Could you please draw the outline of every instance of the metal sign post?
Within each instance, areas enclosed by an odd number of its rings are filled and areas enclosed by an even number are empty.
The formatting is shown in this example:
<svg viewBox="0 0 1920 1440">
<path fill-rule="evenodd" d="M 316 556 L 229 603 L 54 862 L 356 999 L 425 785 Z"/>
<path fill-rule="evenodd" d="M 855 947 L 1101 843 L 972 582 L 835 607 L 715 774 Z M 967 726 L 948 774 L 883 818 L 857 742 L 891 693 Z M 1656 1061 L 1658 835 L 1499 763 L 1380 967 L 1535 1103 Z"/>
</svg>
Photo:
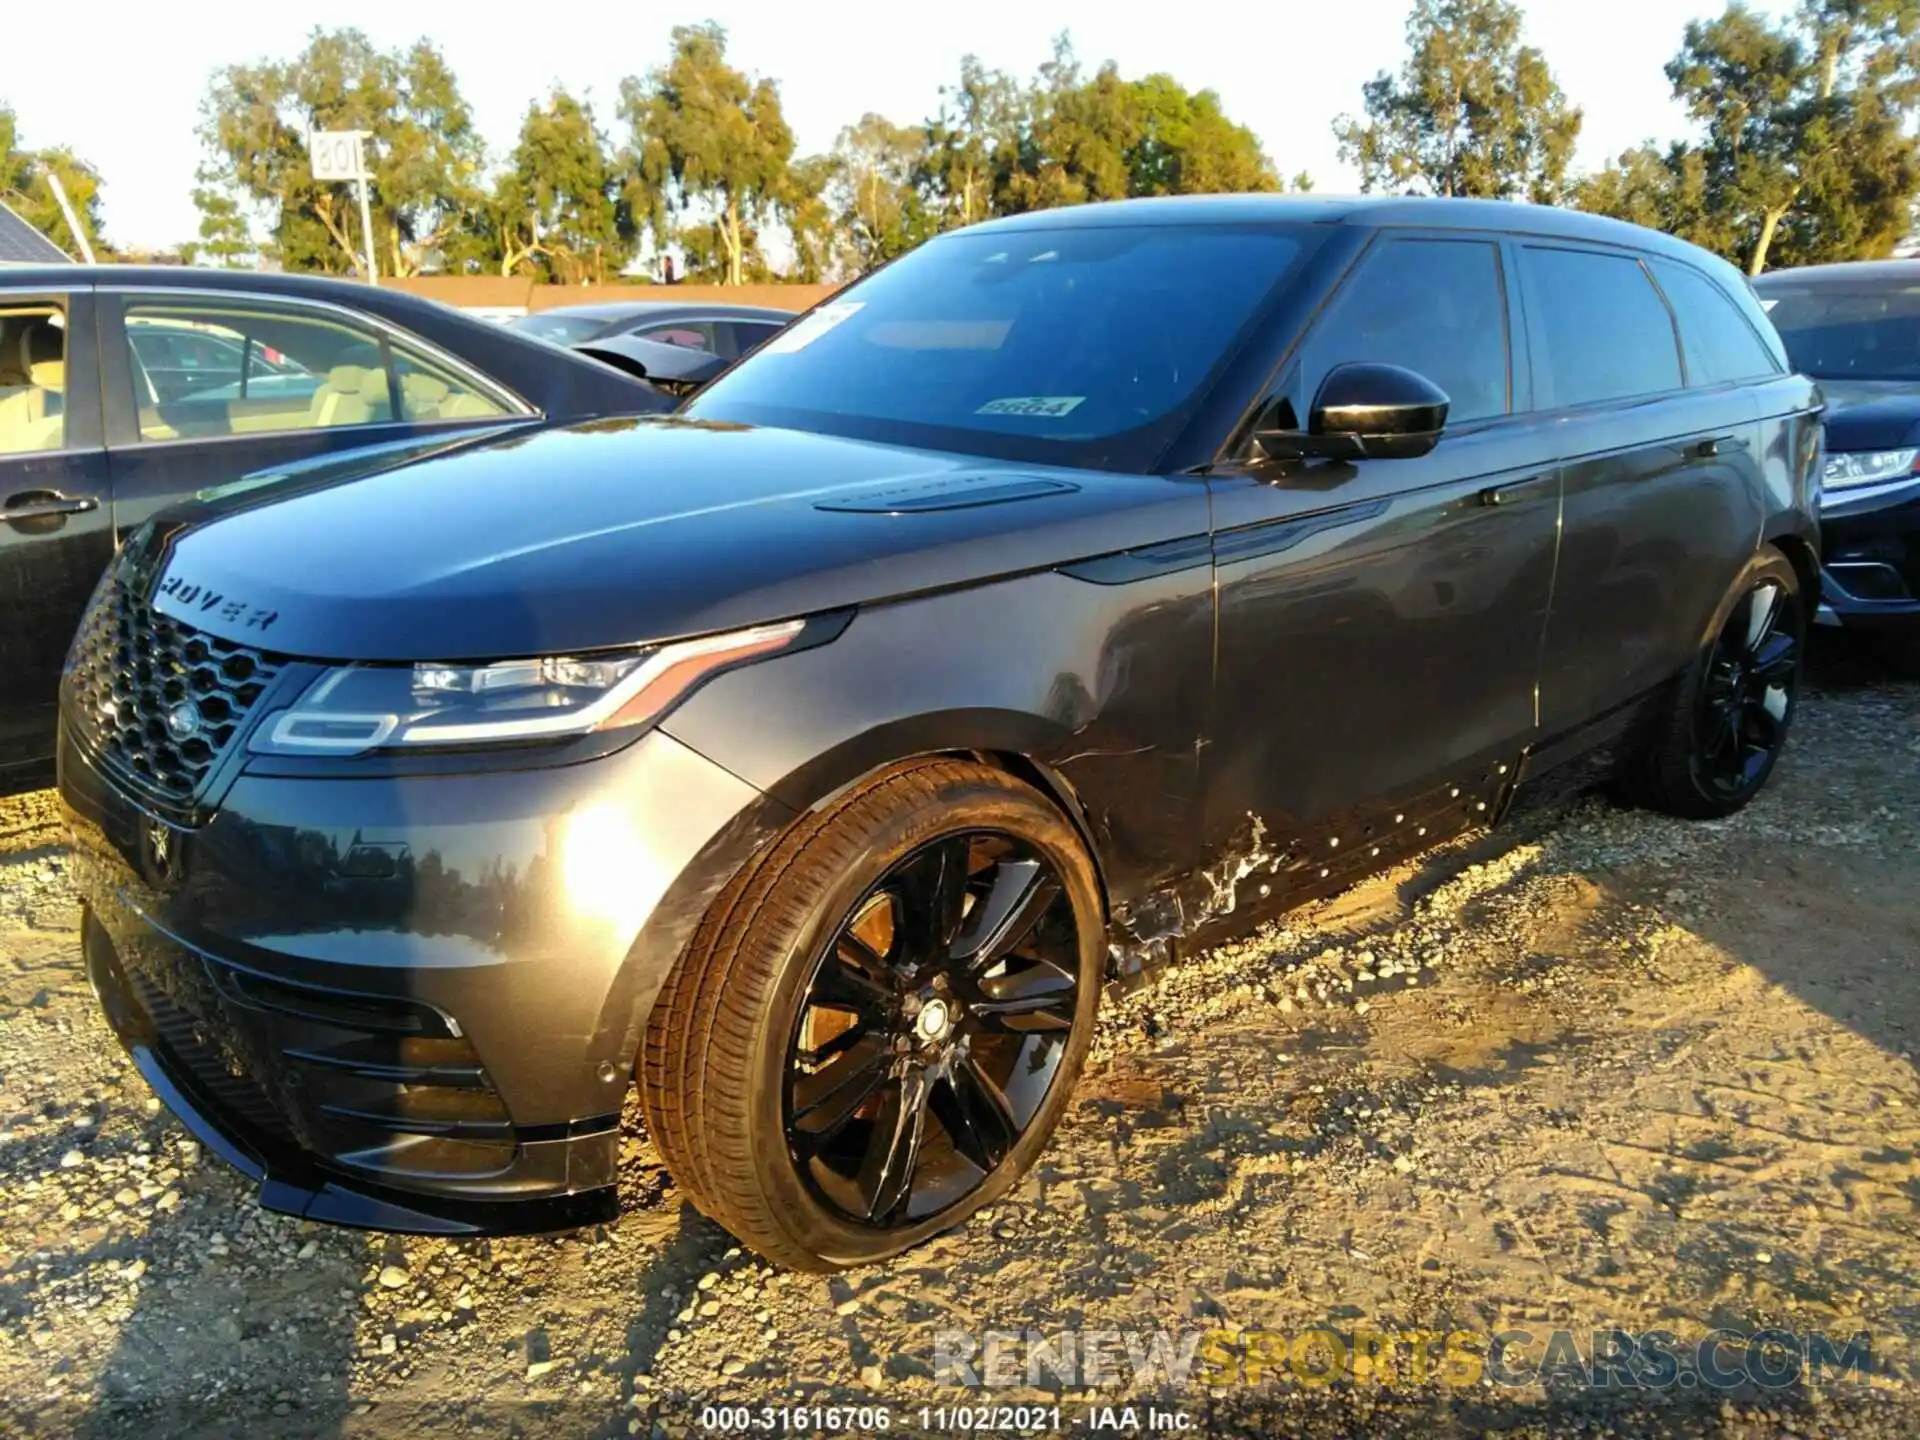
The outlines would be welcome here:
<svg viewBox="0 0 1920 1440">
<path fill-rule="evenodd" d="M 85 264 L 92 265 L 97 263 L 94 251 L 58 175 L 50 169 L 45 173 L 46 180 L 64 216 Z"/>
<path fill-rule="evenodd" d="M 357 184 L 365 250 L 364 261 L 368 283 L 379 284 L 372 227 L 365 150 L 365 142 L 371 138 L 371 131 L 309 131 L 309 150 L 311 170 L 316 181 L 331 182 L 353 182 Z"/>
</svg>

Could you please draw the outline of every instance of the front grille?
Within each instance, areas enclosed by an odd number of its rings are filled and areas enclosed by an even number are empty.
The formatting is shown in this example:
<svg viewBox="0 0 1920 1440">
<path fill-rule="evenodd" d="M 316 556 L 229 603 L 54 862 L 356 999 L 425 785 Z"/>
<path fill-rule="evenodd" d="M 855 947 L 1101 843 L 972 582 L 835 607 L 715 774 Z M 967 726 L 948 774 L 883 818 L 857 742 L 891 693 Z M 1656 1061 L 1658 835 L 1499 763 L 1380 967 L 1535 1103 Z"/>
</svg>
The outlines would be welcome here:
<svg viewBox="0 0 1920 1440">
<path fill-rule="evenodd" d="M 212 636 L 155 611 L 128 587 L 110 579 L 103 583 L 76 636 L 67 664 L 67 714 L 77 735 L 94 754 L 135 787 L 160 800 L 180 805 L 192 801 L 242 729 L 247 715 L 277 675 L 286 658 Z"/>
</svg>

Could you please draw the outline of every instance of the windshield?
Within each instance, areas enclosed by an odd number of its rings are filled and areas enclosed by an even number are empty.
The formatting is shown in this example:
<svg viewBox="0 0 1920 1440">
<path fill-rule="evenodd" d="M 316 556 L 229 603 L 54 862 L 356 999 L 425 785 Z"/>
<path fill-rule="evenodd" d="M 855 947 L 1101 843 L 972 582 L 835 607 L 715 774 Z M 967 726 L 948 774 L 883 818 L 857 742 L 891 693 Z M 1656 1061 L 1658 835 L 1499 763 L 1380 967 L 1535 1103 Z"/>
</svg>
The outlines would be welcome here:
<svg viewBox="0 0 1920 1440">
<path fill-rule="evenodd" d="M 569 346 L 597 334 L 608 327 L 610 322 L 604 318 L 572 315 L 534 313 L 508 321 L 509 328 L 563 346 Z"/>
<path fill-rule="evenodd" d="M 1314 232 L 1305 226 L 1141 226 L 959 232 L 928 243 L 790 326 L 696 398 L 684 413 L 700 418 L 768 425 L 1045 463 L 1142 471 L 1152 468 L 1234 345 L 1305 251 Z"/>
<path fill-rule="evenodd" d="M 1848 291 L 1825 286 L 1798 289 L 1769 286 L 1759 297 L 1783 341 L 1795 371 L 1817 378 L 1837 379 L 1920 381 L 1920 287 L 1885 286 Z"/>
</svg>

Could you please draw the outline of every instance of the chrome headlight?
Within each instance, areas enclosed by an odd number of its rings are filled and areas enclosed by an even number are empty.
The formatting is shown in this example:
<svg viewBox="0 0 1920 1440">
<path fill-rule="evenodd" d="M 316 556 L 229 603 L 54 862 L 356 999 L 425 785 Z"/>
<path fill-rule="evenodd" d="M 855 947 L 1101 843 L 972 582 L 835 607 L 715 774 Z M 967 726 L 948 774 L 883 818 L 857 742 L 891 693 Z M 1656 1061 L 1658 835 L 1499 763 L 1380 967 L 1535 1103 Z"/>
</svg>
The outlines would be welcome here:
<svg viewBox="0 0 1920 1440">
<path fill-rule="evenodd" d="M 1920 449 L 1910 448 L 1890 451 L 1828 453 L 1822 476 L 1823 488 L 1838 489 L 1901 478 L 1913 472 L 1916 459 L 1920 459 Z"/>
<path fill-rule="evenodd" d="M 546 657 L 478 665 L 438 664 L 344 666 L 326 671 L 289 707 L 265 718 L 248 746 L 256 753 L 340 757 L 380 750 L 411 750 L 547 740 L 643 724 L 656 718 L 698 683 L 719 670 L 790 647 L 806 626 L 797 620 L 620 653 L 576 657 Z"/>
</svg>

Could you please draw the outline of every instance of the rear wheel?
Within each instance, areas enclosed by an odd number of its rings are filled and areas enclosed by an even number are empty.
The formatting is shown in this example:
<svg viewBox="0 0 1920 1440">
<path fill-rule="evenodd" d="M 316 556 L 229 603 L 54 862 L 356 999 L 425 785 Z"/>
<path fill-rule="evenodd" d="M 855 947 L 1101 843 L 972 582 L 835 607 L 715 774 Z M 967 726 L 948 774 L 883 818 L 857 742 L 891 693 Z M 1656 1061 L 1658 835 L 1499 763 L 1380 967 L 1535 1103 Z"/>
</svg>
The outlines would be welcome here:
<svg viewBox="0 0 1920 1440">
<path fill-rule="evenodd" d="M 711 909 L 652 1012 L 641 1074 L 644 1112 L 672 1173 L 697 1207 L 768 1258 L 797 1267 L 827 1270 L 885 1258 L 953 1225 L 1012 1185 L 1038 1155 L 1066 1103 L 1090 1039 L 1102 970 L 1105 931 L 1092 866 L 1071 824 L 1032 788 L 984 765 L 941 759 L 892 769 L 794 828 L 734 881 Z"/>
<path fill-rule="evenodd" d="M 1723 603 L 1713 637 L 1679 687 L 1646 759 L 1641 794 L 1654 807 L 1688 818 L 1712 818 L 1730 814 L 1747 804 L 1763 787 L 1785 744 L 1796 700 L 1805 643 L 1806 615 L 1797 574 L 1785 556 L 1768 548 L 1751 561 Z"/>
</svg>

